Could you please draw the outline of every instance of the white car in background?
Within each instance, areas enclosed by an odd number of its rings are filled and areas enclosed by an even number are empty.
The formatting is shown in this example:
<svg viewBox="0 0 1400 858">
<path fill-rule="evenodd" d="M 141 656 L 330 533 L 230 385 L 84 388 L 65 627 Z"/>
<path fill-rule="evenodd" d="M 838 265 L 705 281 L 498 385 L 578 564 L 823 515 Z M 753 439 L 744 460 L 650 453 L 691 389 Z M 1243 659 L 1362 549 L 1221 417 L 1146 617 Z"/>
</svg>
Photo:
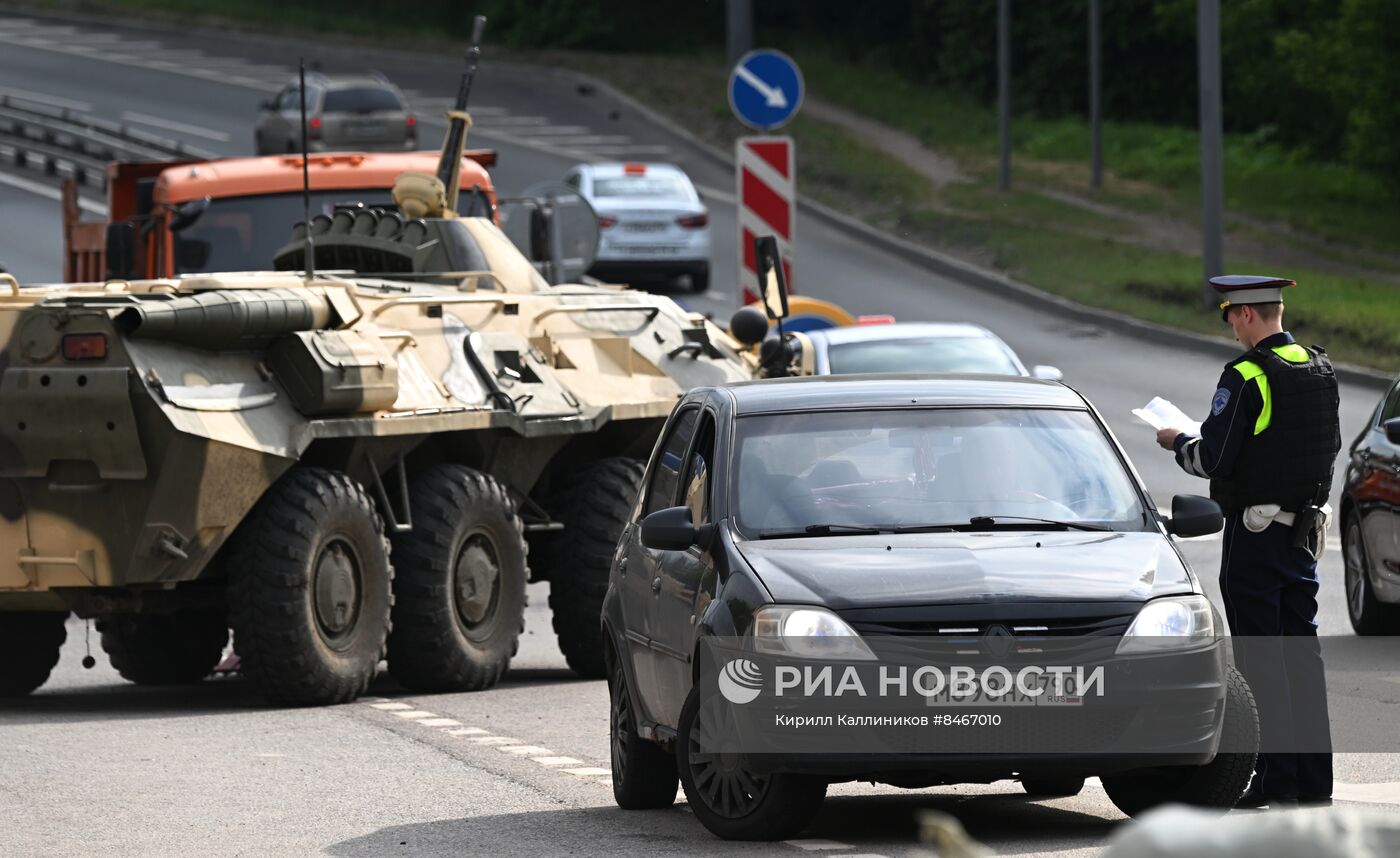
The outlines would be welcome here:
<svg viewBox="0 0 1400 858">
<path fill-rule="evenodd" d="M 888 322 L 825 329 L 806 332 L 813 345 L 815 374 L 822 375 L 903 372 L 943 372 L 1003 374 L 1057 381 L 1062 379 L 1062 372 L 1054 366 L 1037 365 L 1028 369 L 1011 347 L 984 326 L 968 323 L 894 323 L 891 318 Z"/>
<path fill-rule="evenodd" d="M 650 283 L 669 285 L 684 276 L 692 292 L 704 292 L 709 284 L 711 246 L 708 211 L 685 172 L 669 163 L 583 163 L 568 171 L 563 182 L 578 191 L 597 212 L 600 237 L 596 260 L 588 273 L 600 279 L 631 284 Z"/>
</svg>

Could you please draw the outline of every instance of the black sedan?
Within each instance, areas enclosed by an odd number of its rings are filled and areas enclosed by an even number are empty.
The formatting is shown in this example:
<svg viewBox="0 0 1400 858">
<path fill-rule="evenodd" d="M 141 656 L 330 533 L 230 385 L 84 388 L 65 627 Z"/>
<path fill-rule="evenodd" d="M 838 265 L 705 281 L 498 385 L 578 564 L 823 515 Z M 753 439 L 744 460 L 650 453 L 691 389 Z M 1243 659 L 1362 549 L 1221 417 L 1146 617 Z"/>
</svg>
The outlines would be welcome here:
<svg viewBox="0 0 1400 858">
<path fill-rule="evenodd" d="M 692 391 L 676 406 L 649 462 L 640 498 L 618 546 L 603 612 L 611 695 L 611 747 L 615 799 L 624 808 L 668 807 L 680 781 L 697 819 L 722 838 L 771 839 L 792 836 L 813 819 L 830 782 L 869 780 L 910 787 L 1016 778 L 1034 796 L 1073 795 L 1089 776 L 1100 776 L 1111 799 L 1129 814 L 1169 801 L 1229 808 L 1243 791 L 1252 771 L 1258 720 L 1246 685 L 1227 667 L 1219 644 L 1223 625 L 1169 535 L 1201 536 L 1221 528 L 1219 508 L 1203 497 L 1176 497 L 1171 520 L 1162 518 L 1097 412 L 1076 392 L 1058 383 L 1000 376 L 894 375 L 760 381 Z M 834 690 L 810 659 L 825 657 L 870 671 L 894 649 L 928 641 L 957 657 L 1049 652 L 1052 646 L 1096 642 L 1130 656 L 1126 675 L 1153 687 L 1130 711 L 1086 706 L 1087 684 L 1038 701 L 1034 681 L 1005 700 L 990 689 L 981 702 L 1035 705 L 973 716 L 952 708 L 941 681 L 915 709 L 871 714 L 877 701 L 861 692 L 862 715 L 810 716 L 818 692 Z M 878 750 L 858 742 L 887 741 L 869 725 L 965 725 L 970 718 L 1001 719 L 1024 727 L 985 735 L 983 747 L 967 732 L 921 730 L 896 736 Z M 1171 716 L 1177 735 L 1130 747 L 1117 740 L 1156 716 Z M 1166 662 L 1168 656 L 1190 659 L 1189 676 Z M 770 655 L 804 666 L 770 668 Z M 728 647 L 745 657 L 714 661 Z M 842 732 L 790 729 L 836 725 Z M 861 682 L 847 676 L 835 693 Z"/>
<path fill-rule="evenodd" d="M 1352 445 L 1340 510 L 1348 612 L 1354 630 L 1361 635 L 1400 635 L 1400 379 L 1396 380 L 1380 402 L 1365 428 Z"/>
</svg>

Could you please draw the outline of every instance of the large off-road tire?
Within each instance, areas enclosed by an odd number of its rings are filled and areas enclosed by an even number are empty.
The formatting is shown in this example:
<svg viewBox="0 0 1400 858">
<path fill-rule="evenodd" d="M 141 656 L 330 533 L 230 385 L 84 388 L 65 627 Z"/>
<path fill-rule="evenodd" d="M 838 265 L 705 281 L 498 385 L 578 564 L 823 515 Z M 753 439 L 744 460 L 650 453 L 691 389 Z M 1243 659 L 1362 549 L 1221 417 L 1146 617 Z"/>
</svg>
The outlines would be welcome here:
<svg viewBox="0 0 1400 858">
<path fill-rule="evenodd" d="M 69 612 L 0 612 L 0 698 L 25 696 L 43 685 L 58 661 L 61 648 L 66 638 L 65 623 Z"/>
<path fill-rule="evenodd" d="M 642 738 L 637 732 L 637 718 L 621 661 L 616 661 L 609 678 L 610 706 L 610 751 L 614 797 L 619 807 L 626 809 L 654 809 L 672 806 L 679 786 L 675 756 L 658 745 Z"/>
<path fill-rule="evenodd" d="M 714 834 L 729 840 L 779 840 L 793 837 L 804 829 L 819 812 L 828 784 L 822 779 L 792 774 L 759 774 L 745 767 L 743 756 L 733 749 L 737 734 L 728 704 L 716 696 L 702 699 L 698 686 L 692 688 L 682 708 L 676 746 L 678 775 L 693 814 Z"/>
<path fill-rule="evenodd" d="M 1380 602 L 1376 596 L 1370 580 L 1369 569 L 1369 559 L 1358 516 L 1354 513 L 1343 522 L 1343 550 L 1344 578 L 1349 619 L 1356 634 L 1366 636 L 1395 634 L 1400 633 L 1400 606 Z"/>
<path fill-rule="evenodd" d="M 137 684 L 172 685 L 196 683 L 206 677 L 220 660 L 229 635 L 225 612 L 221 610 L 199 609 L 166 614 L 116 616 L 101 621 L 96 625 L 101 634 L 101 643 L 112 665 L 122 677 Z"/>
<path fill-rule="evenodd" d="M 1102 782 L 1108 797 L 1125 814 L 1136 817 L 1162 804 L 1178 803 L 1225 812 L 1232 808 L 1244 792 L 1254 771 L 1256 754 L 1220 752 L 1210 764 L 1199 767 L 1168 767 L 1103 777 Z M 1225 748 L 1257 747 L 1259 738 L 1258 713 L 1253 695 L 1246 681 L 1234 668 L 1230 668 L 1221 744 Z"/>
<path fill-rule="evenodd" d="M 527 564 L 523 527 L 505 487 L 493 477 L 464 466 L 443 464 L 416 475 L 409 488 L 413 530 L 393 535 L 393 554 L 396 571 L 393 627 L 388 646 L 389 671 L 403 686 L 415 691 L 468 691 L 489 688 L 500 679 L 515 652 L 523 626 Z"/>
<path fill-rule="evenodd" d="M 381 519 L 363 486 L 343 473 L 314 467 L 295 467 L 270 488 L 232 538 L 227 556 L 229 616 L 242 671 L 274 704 L 323 705 L 350 701 L 362 694 L 373 679 L 384 652 L 390 622 L 392 569 Z"/>
<path fill-rule="evenodd" d="M 581 677 L 597 679 L 607 676 L 601 615 L 613 559 L 621 535 L 629 520 L 643 479 L 645 464 L 633 458 L 605 458 L 575 472 L 565 487 L 550 503 L 550 512 L 566 527 L 562 532 L 539 542 L 542 567 L 548 570 L 553 628 L 569 667 Z"/>
</svg>

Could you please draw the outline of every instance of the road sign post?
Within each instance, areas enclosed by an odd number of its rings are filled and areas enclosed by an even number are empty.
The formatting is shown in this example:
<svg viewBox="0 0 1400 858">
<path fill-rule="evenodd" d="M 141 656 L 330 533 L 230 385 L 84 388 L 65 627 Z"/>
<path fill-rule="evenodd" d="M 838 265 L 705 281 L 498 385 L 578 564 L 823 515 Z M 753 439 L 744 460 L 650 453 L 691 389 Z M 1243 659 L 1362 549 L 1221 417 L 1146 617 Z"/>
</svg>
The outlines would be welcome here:
<svg viewBox="0 0 1400 858">
<path fill-rule="evenodd" d="M 757 299 L 758 289 L 754 239 L 762 234 L 776 236 L 789 286 L 793 283 L 793 264 L 795 240 L 795 146 L 791 137 L 751 136 L 736 140 L 736 195 L 738 202 L 738 223 L 740 287 L 746 304 Z M 800 107 L 805 89 L 799 67 L 786 55 L 774 50 L 755 50 L 744 55 L 734 67 L 729 80 L 729 101 L 738 120 L 763 133 L 776 129 L 790 121 Z"/>
</svg>

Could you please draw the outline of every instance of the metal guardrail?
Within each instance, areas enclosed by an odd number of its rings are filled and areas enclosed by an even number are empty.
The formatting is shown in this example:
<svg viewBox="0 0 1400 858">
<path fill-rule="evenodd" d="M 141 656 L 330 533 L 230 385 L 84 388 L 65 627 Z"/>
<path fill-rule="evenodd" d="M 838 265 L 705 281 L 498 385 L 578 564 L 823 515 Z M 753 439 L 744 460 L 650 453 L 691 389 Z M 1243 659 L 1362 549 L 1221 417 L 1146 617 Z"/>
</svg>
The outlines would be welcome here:
<svg viewBox="0 0 1400 858">
<path fill-rule="evenodd" d="M 0 94 L 0 158 L 14 167 L 39 169 L 47 176 L 71 178 L 80 183 L 100 189 L 105 189 L 107 162 L 117 160 L 213 159 L 219 155 L 181 142 L 132 128 L 124 124 L 82 115 L 70 110 L 34 103 L 20 97 Z"/>
</svg>

